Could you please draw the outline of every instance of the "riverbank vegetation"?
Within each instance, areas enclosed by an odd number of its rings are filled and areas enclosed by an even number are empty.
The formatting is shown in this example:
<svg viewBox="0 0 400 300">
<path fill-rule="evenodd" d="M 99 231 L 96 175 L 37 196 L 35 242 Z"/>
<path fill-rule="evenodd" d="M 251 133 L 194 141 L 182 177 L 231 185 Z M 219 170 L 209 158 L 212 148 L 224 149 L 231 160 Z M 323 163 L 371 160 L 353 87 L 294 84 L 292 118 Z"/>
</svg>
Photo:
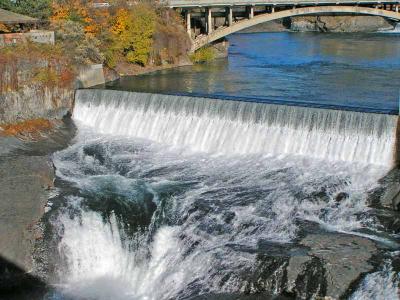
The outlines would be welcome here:
<svg viewBox="0 0 400 300">
<path fill-rule="evenodd" d="M 119 0 L 111 0 L 109 8 L 96 6 L 94 0 L 19 0 L 15 1 L 9 0 L 0 0 L 0 7 L 5 9 L 39 18 L 43 21 L 43 28 L 55 31 L 57 46 L 62 48 L 66 56 L 77 66 L 84 64 L 101 63 L 113 68 L 122 69 L 122 73 L 129 73 L 130 66 L 134 67 L 159 66 L 171 64 L 181 64 L 189 61 L 188 54 L 191 43 L 185 31 L 181 17 L 176 12 L 151 1 L 144 1 L 130 2 Z M 3 23 L 2 27 L 5 33 L 7 29 Z"/>
<path fill-rule="evenodd" d="M 216 55 L 216 51 L 213 47 L 209 46 L 205 46 L 197 50 L 197 51 L 190 55 L 190 59 L 195 63 L 203 63 L 211 61 L 215 59 Z"/>
<path fill-rule="evenodd" d="M 150 0 L 131 2 L 120 0 L 109 0 L 110 6 L 98 6 L 94 0 L 0 0 L 0 8 L 40 19 L 39 29 L 55 31 L 55 46 L 30 42 L 26 36 L 17 34 L 32 29 L 32 25 L 11 25 L 0 24 L 0 33 L 17 33 L 8 37 L 8 41 L 15 40 L 16 44 L 0 47 L 0 124 L 11 124 L 40 118 L 51 119 L 61 117 L 71 110 L 73 103 L 73 94 L 81 68 L 93 64 L 101 64 L 105 66 L 105 75 L 112 79 L 118 78 L 118 74 L 131 75 L 162 68 L 190 63 L 189 54 L 191 43 L 179 14 Z M 18 135 L 19 130 L 14 131 L 10 129 L 8 131 Z"/>
<path fill-rule="evenodd" d="M 0 48 L 0 93 L 18 91 L 27 87 L 32 87 L 38 90 L 42 90 L 46 88 L 71 88 L 75 75 L 75 70 L 71 65 L 71 60 L 64 53 L 63 48 L 59 45 L 48 45 L 32 43 L 26 43 L 8 47 L 4 47 Z"/>
</svg>

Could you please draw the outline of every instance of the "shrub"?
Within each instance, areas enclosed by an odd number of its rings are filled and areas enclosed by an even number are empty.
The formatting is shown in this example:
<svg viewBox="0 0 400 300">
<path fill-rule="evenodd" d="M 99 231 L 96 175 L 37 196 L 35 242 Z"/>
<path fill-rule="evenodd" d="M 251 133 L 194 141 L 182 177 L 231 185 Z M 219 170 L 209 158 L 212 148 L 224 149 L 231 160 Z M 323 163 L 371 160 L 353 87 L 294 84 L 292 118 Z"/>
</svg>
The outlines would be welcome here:
<svg viewBox="0 0 400 300">
<path fill-rule="evenodd" d="M 39 67 L 41 68 L 37 68 L 34 72 L 33 81 L 34 81 L 42 85 L 49 86 L 55 86 L 59 82 L 59 78 L 58 75 L 55 70 L 49 67 Z"/>
<path fill-rule="evenodd" d="M 12 11 L 18 13 L 30 16 L 35 18 L 42 19 L 42 20 L 47 19 L 51 16 L 52 12 L 52 0 L 14 0 L 16 1 L 8 0 L 0 0 L 0 8 Z"/>
<path fill-rule="evenodd" d="M 211 46 L 208 46 L 201 48 L 191 55 L 190 57 L 193 63 L 202 63 L 210 61 L 214 59 L 215 59 L 216 53 L 215 55 L 215 51 Z"/>
<path fill-rule="evenodd" d="M 78 22 L 72 21 L 71 20 L 63 21 L 62 20 L 53 23 L 53 27 L 56 33 L 56 37 L 62 44 L 62 46 L 66 54 L 71 57 L 74 63 L 79 65 L 83 64 L 98 63 L 104 63 L 104 57 L 100 51 L 99 47 L 101 43 L 98 39 L 91 35 L 85 34 L 84 26 Z"/>
</svg>

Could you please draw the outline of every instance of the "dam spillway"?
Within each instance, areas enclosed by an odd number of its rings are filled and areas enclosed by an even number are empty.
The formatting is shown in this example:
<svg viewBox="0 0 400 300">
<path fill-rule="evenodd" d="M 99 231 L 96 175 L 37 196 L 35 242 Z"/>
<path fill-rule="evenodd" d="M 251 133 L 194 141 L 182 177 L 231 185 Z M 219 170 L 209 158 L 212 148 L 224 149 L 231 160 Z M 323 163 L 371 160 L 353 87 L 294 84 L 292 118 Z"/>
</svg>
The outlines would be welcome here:
<svg viewBox="0 0 400 300">
<path fill-rule="evenodd" d="M 54 234 L 49 247 L 55 247 L 57 284 L 55 295 L 60 299 L 198 299 L 199 294 L 208 299 L 230 299 L 249 294 L 263 295 L 267 300 L 272 295 L 289 294 L 308 299 L 325 296 L 339 298 L 343 295 L 355 295 L 353 299 L 379 299 L 375 295 L 394 294 L 399 282 L 391 260 L 398 246 L 398 237 L 383 225 L 392 220 L 382 218 L 368 203 L 369 192 L 379 186 L 379 181 L 394 164 L 397 116 L 391 115 L 180 96 L 101 90 L 79 90 L 77 94 L 73 118 L 77 126 L 77 135 L 69 147 L 54 154 L 59 192 L 51 200 L 48 227 Z M 373 257 L 379 261 L 376 268 L 370 262 Z M 303 282 L 313 282 L 313 288 Z"/>
<path fill-rule="evenodd" d="M 147 139 L 172 146 L 185 147 L 195 151 L 228 155 L 233 154 L 258 154 L 275 156 L 284 155 L 300 155 L 325 160 L 355 162 L 366 164 L 373 164 L 391 167 L 396 164 L 396 136 L 398 119 L 395 115 L 293 106 L 202 98 L 198 97 L 182 96 L 103 90 L 78 90 L 76 93 L 75 108 L 73 116 L 76 121 L 93 128 L 100 133 Z"/>
</svg>

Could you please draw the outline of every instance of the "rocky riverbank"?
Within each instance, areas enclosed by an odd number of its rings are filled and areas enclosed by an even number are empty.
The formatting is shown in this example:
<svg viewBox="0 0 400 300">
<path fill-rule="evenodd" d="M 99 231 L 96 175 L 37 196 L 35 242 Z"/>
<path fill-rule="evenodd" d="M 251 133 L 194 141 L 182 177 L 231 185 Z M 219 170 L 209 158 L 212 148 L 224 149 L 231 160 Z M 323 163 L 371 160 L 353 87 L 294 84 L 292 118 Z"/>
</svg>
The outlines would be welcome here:
<svg viewBox="0 0 400 300">
<path fill-rule="evenodd" d="M 382 17 L 370 16 L 339 16 L 327 15 L 325 16 L 302 16 L 292 17 L 290 21 L 286 24 L 290 30 L 304 32 L 310 31 L 321 32 L 372 32 L 393 30 L 396 24 Z"/>
<path fill-rule="evenodd" d="M 0 219 L 0 295 L 11 292 L 14 296 L 16 292 L 25 293 L 21 288 L 31 287 L 32 283 L 36 287 L 41 284 L 39 280 L 35 278 L 32 254 L 36 242 L 42 238 L 42 233 L 37 224 L 44 212 L 49 196 L 54 193 L 53 184 L 55 173 L 51 158 L 52 153 L 66 147 L 73 136 L 75 131 L 71 121 L 67 118 L 58 123 L 51 131 L 43 132 L 40 140 L 33 141 L 29 140 L 25 141 L 11 136 L 0 136 L 0 184 L 1 188 Z"/>
<path fill-rule="evenodd" d="M 263 23 L 247 29 L 241 32 L 247 33 L 254 32 L 281 32 L 285 31 L 306 32 L 372 32 L 393 30 L 397 24 L 382 17 L 375 16 L 325 15 L 321 16 L 299 16 Z"/>
<path fill-rule="evenodd" d="M 51 89 L 45 88 L 42 90 L 38 90 L 33 87 L 24 87 L 23 89 L 0 94 L 0 124 L 14 123 L 26 120 L 42 118 L 49 119 L 59 119 L 71 112 L 73 104 L 74 94 L 74 90 L 68 88 L 64 89 L 58 88 Z"/>
</svg>

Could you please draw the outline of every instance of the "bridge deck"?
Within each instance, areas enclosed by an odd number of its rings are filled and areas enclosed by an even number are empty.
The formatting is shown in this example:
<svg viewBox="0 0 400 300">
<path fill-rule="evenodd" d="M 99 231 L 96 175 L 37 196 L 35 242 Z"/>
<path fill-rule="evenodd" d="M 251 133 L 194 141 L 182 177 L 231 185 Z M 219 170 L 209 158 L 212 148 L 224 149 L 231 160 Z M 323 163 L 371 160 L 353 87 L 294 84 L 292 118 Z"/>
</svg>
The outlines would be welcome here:
<svg viewBox="0 0 400 300">
<path fill-rule="evenodd" d="M 169 7 L 177 8 L 202 7 L 213 7 L 236 6 L 241 6 L 276 5 L 330 5 L 334 4 L 338 5 L 355 4 L 399 4 L 400 2 L 399 0 L 395 1 L 393 0 L 389 1 L 367 0 L 356 1 L 356 0 L 292 0 L 169 0 L 168 3 Z"/>
</svg>

